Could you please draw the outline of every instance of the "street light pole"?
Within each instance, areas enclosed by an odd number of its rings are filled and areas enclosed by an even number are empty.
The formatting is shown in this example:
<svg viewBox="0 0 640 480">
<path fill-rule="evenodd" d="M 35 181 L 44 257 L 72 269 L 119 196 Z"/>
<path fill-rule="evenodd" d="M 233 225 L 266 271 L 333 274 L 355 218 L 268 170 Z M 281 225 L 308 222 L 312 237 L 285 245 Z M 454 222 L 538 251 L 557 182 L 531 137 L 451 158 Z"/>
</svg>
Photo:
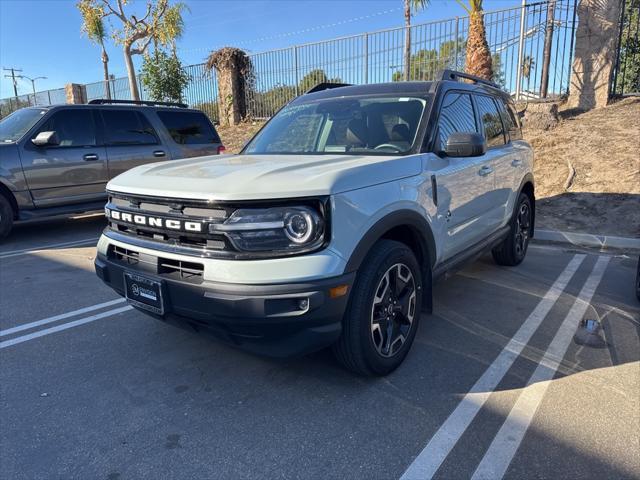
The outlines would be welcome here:
<svg viewBox="0 0 640 480">
<path fill-rule="evenodd" d="M 47 77 L 43 76 L 32 78 L 25 75 L 20 75 L 16 77 L 18 78 L 22 78 L 31 81 L 32 85 L 32 89 L 34 98 L 34 104 L 36 104 L 36 91 L 35 84 L 36 80 L 43 79 L 47 79 Z"/>
</svg>

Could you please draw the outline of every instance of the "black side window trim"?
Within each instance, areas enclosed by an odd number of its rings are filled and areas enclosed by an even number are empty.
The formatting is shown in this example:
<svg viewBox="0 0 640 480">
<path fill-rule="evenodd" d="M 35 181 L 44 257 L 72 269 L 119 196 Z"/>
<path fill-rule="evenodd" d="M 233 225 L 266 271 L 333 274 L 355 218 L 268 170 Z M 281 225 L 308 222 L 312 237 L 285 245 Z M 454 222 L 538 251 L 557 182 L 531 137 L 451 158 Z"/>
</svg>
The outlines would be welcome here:
<svg viewBox="0 0 640 480">
<path fill-rule="evenodd" d="M 161 143 L 158 133 L 151 122 L 142 112 L 131 109 L 124 109 L 110 108 L 108 109 L 100 109 L 99 114 L 101 128 L 100 131 L 100 136 L 101 144 L 106 147 L 128 147 L 141 146 L 160 145 Z M 130 112 L 134 113 L 142 124 L 146 123 L 150 129 L 149 133 L 153 135 L 155 139 L 155 142 L 147 142 L 141 143 L 137 142 L 121 143 L 110 143 L 109 138 L 107 124 L 103 114 L 105 111 L 126 112 Z"/>
</svg>

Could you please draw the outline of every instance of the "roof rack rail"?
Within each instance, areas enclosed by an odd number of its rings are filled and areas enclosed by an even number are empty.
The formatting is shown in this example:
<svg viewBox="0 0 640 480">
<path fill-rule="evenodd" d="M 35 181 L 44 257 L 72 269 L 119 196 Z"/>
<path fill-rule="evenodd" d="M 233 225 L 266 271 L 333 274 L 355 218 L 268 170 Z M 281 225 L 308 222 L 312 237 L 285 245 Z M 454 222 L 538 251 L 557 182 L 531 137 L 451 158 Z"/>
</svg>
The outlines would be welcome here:
<svg viewBox="0 0 640 480">
<path fill-rule="evenodd" d="M 469 80 L 473 83 L 478 83 L 490 86 L 494 88 L 500 89 L 499 85 L 493 82 L 480 77 L 469 74 L 462 72 L 451 70 L 446 69 L 441 71 L 436 74 L 436 78 L 441 80 L 445 80 L 460 81 L 460 79 L 464 79 Z"/>
<path fill-rule="evenodd" d="M 130 100 L 101 99 L 95 99 L 88 102 L 88 104 L 94 105 L 111 104 L 127 104 L 149 106 L 164 106 L 182 108 L 188 108 L 188 104 L 173 102 L 150 101 Z"/>
<path fill-rule="evenodd" d="M 352 84 L 342 83 L 327 82 L 323 82 L 316 85 L 304 93 L 307 94 L 313 93 L 329 89 L 337 88 L 341 87 L 352 86 Z"/>
</svg>

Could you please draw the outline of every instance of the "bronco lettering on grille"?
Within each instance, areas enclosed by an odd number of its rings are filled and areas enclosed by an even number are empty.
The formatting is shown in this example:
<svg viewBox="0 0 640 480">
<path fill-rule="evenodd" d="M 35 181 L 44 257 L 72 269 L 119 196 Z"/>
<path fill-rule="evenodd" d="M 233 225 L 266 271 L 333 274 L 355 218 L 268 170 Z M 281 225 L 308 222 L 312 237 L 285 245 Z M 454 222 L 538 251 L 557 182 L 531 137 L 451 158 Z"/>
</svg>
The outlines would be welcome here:
<svg viewBox="0 0 640 480">
<path fill-rule="evenodd" d="M 199 233 L 203 232 L 203 223 L 192 221 L 185 221 L 177 219 L 173 219 L 137 214 L 133 214 L 110 209 L 105 209 L 106 216 L 114 220 L 127 223 L 144 226 L 148 226 L 158 228 L 165 228 L 169 230 L 194 232 Z"/>
</svg>

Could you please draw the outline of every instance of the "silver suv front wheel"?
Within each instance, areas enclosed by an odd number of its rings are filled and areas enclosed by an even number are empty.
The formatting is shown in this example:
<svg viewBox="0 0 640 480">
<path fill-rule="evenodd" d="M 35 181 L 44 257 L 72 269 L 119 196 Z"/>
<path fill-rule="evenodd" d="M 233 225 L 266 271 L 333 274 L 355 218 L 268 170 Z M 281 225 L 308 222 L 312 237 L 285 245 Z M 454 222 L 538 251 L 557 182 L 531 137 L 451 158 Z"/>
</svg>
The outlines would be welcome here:
<svg viewBox="0 0 640 480">
<path fill-rule="evenodd" d="M 387 375 L 400 365 L 406 356 L 413 342 L 419 323 L 422 294 L 422 278 L 420 266 L 412 250 L 403 243 L 384 239 L 374 245 L 358 270 L 346 313 L 344 317 L 341 337 L 333 348 L 337 358 L 350 370 L 363 375 Z"/>
</svg>

